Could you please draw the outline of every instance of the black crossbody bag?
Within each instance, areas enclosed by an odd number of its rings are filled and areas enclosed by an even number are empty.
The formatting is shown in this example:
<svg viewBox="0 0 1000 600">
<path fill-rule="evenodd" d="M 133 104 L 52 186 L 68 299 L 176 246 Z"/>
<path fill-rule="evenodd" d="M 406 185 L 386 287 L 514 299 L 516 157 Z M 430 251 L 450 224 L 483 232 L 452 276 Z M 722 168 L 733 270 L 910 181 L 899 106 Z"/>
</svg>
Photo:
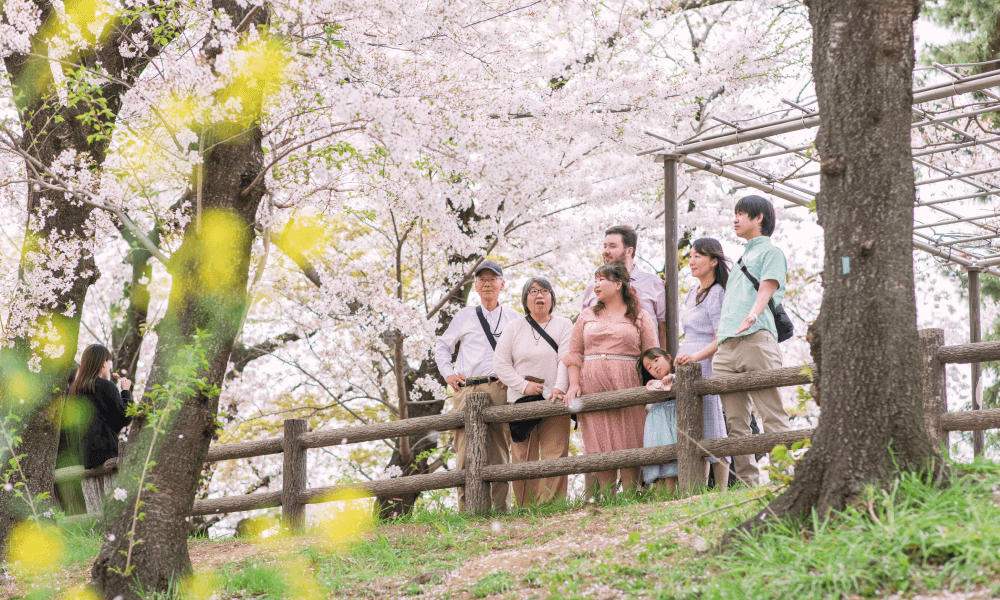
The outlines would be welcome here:
<svg viewBox="0 0 1000 600">
<path fill-rule="evenodd" d="M 790 318 L 787 314 L 782 305 L 775 305 L 771 297 L 768 302 L 768 306 L 773 316 L 777 333 L 778 343 L 783 342 L 790 338 L 794 335 L 794 326 Z M 745 275 L 752 283 L 755 289 L 759 290 L 759 281 L 751 275 L 741 257 L 737 263 Z"/>
<path fill-rule="evenodd" d="M 486 319 L 481 306 L 476 306 L 476 313 L 482 328 L 491 347 L 494 351 L 496 348 L 496 340 Z"/>
<path fill-rule="evenodd" d="M 532 430 L 540 423 L 541 419 L 531 419 L 527 420 L 510 422 L 511 439 L 516 442 L 523 442 L 529 439 Z M 529 315 L 525 318 L 531 326 L 551 347 L 558 355 L 558 343 Z M 515 404 L 539 401 L 545 399 L 540 395 L 530 395 L 528 396 L 523 396 L 515 400 Z"/>
</svg>

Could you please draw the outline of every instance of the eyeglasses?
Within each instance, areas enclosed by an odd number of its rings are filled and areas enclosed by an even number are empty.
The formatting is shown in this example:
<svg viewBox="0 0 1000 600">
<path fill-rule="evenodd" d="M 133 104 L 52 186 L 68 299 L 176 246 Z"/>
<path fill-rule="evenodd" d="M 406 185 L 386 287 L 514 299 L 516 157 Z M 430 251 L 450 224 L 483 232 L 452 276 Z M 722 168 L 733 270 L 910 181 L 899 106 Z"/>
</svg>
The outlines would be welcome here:
<svg viewBox="0 0 1000 600">
<path fill-rule="evenodd" d="M 528 296 L 534 296 L 542 294 L 546 295 L 550 295 L 551 292 L 545 288 L 533 288 L 528 290 Z"/>
</svg>

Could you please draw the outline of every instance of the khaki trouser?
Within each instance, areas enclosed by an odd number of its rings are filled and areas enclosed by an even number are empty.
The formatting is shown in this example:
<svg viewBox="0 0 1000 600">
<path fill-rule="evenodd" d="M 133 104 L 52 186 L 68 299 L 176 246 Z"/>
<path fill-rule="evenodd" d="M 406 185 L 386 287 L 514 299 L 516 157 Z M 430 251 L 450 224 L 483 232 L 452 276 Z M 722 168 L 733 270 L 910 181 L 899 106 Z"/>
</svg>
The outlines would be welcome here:
<svg viewBox="0 0 1000 600">
<path fill-rule="evenodd" d="M 568 415 L 545 418 L 533 429 L 528 439 L 523 442 L 511 442 L 511 463 L 518 463 L 564 457 L 568 456 L 571 417 Z M 540 479 L 511 481 L 517 506 L 524 506 L 531 503 L 542 503 L 565 498 L 567 492 L 568 476 L 558 476 Z"/>
<path fill-rule="evenodd" d="M 751 392 L 736 392 L 720 394 L 730 438 L 750 436 L 751 401 L 761 419 L 760 425 L 763 434 L 790 430 L 789 418 L 784 410 L 777 388 L 770 388 Z M 716 376 L 742 373 L 781 368 L 781 357 L 777 342 L 769 331 L 760 330 L 749 335 L 723 340 L 713 359 L 713 371 Z M 754 455 L 733 456 L 734 470 L 737 478 L 751 485 L 759 485 L 760 472 Z"/>
<path fill-rule="evenodd" d="M 487 447 L 488 464 L 505 464 L 509 462 L 509 451 L 510 437 L 508 423 L 495 423 L 488 426 Z M 458 388 L 454 395 L 455 410 L 460 412 L 464 409 L 466 396 L 471 393 L 484 392 L 490 394 L 493 406 L 507 404 L 507 398 L 506 391 L 498 381 L 486 384 L 481 384 Z M 510 484 L 506 482 L 492 482 L 491 487 L 492 509 L 496 511 L 506 511 Z M 465 469 L 466 438 L 464 429 L 457 429 L 455 435 L 456 465 L 458 469 Z M 459 510 L 465 510 L 465 487 L 461 485 L 458 489 L 458 502 Z"/>
</svg>

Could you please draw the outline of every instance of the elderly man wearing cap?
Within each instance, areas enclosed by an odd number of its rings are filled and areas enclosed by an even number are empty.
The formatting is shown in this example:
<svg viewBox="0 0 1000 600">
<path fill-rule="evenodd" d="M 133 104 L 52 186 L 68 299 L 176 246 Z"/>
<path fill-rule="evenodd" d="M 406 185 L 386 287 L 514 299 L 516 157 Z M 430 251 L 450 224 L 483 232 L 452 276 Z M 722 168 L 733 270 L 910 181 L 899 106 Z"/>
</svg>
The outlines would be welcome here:
<svg viewBox="0 0 1000 600">
<path fill-rule="evenodd" d="M 468 306 L 458 311 L 443 334 L 438 337 L 435 344 L 435 359 L 439 372 L 454 391 L 455 410 L 463 411 L 467 395 L 476 392 L 489 393 L 494 405 L 503 405 L 507 403 L 506 391 L 494 372 L 493 360 L 496 343 L 506 324 L 520 317 L 516 310 L 499 305 L 499 294 L 505 284 L 501 267 L 493 261 L 485 260 L 478 265 L 475 274 L 475 289 L 482 303 L 478 306 Z M 503 464 L 509 461 L 509 430 L 507 424 L 490 424 L 487 451 L 489 464 Z M 509 486 L 509 482 L 495 482 L 491 485 L 492 507 L 495 511 L 506 511 Z M 465 467 L 465 431 L 460 429 L 455 432 L 455 450 L 458 470 Z M 459 487 L 459 509 L 464 509 L 464 487 Z M 457 360 L 453 365 L 452 358 L 457 344 L 458 348 Z"/>
</svg>

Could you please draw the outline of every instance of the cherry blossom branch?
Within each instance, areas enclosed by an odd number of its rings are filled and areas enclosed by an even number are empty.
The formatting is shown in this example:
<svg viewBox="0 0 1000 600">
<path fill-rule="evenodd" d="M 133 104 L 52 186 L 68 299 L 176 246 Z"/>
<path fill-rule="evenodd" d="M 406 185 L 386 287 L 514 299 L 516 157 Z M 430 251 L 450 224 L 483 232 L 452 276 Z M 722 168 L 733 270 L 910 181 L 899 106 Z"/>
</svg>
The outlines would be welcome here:
<svg viewBox="0 0 1000 600">
<path fill-rule="evenodd" d="M 6 135 L 8 149 L 22 158 L 32 170 L 36 177 L 34 181 L 41 187 L 67 195 L 97 209 L 103 210 L 112 214 L 126 227 L 145 248 L 165 266 L 169 266 L 169 259 L 157 246 L 152 243 L 133 220 L 120 208 L 103 202 L 89 191 L 82 189 L 76 189 L 52 172 L 47 166 L 30 154 L 20 149 L 16 142 L 16 138 L 6 126 L 0 125 L 0 131 Z M 42 174 L 51 179 L 56 185 L 45 179 Z"/>
<path fill-rule="evenodd" d="M 261 170 L 258 174 L 241 192 L 241 197 L 246 197 L 252 190 L 259 183 L 269 170 L 286 157 L 297 150 L 310 145 L 316 142 L 330 137 L 335 135 L 352 131 L 359 131 L 364 129 L 364 125 L 359 126 L 345 127 L 330 131 L 295 145 L 283 151 Z"/>
</svg>

